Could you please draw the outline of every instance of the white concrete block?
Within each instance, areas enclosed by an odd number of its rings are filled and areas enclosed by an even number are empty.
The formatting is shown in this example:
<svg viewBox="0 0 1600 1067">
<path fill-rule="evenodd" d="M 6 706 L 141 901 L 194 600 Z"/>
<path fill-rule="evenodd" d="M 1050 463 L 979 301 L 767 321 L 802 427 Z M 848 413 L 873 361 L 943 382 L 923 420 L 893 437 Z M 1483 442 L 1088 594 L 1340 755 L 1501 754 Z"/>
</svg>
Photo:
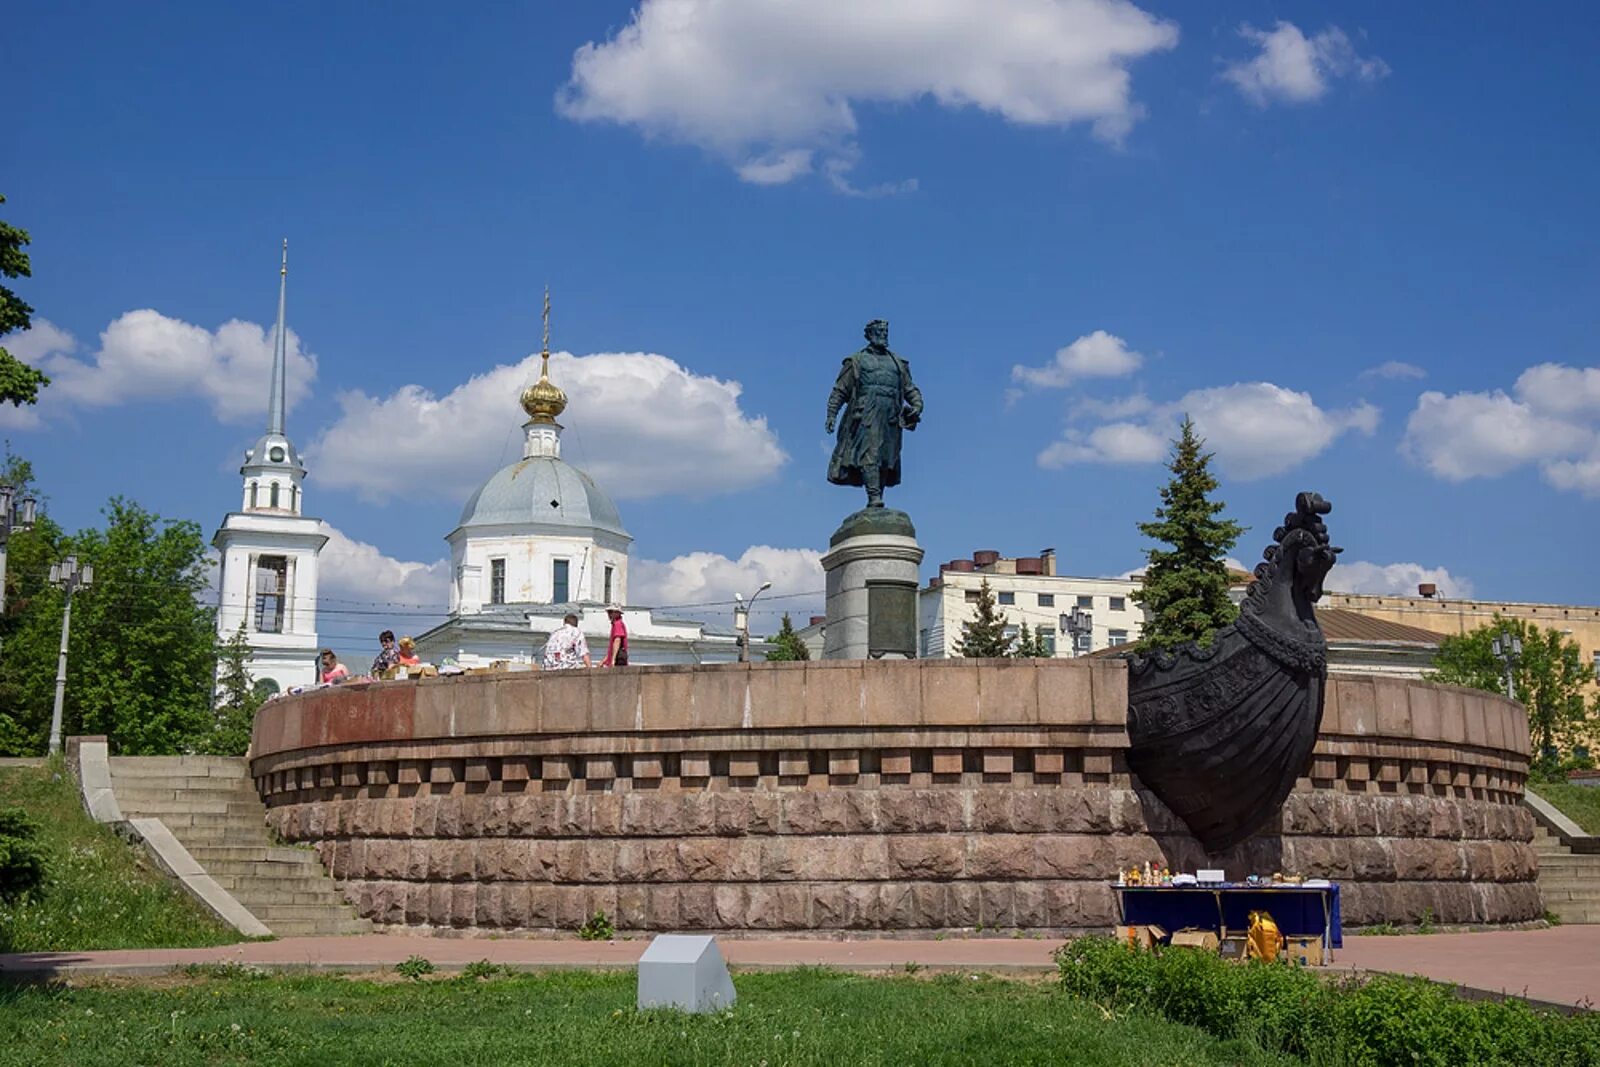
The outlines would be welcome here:
<svg viewBox="0 0 1600 1067">
<path fill-rule="evenodd" d="M 670 1007 L 692 1013 L 717 1011 L 733 1006 L 736 996 L 727 968 L 714 939 L 710 936 L 660 935 L 654 939 L 639 960 L 637 1003 L 639 1009 Z"/>
</svg>

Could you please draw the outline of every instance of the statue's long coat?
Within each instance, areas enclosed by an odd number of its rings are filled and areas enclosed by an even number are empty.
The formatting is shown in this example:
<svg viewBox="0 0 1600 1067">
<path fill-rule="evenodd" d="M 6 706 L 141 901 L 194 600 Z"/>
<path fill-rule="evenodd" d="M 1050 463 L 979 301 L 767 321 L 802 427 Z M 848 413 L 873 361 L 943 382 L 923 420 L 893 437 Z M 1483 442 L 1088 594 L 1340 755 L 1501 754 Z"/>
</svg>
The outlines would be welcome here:
<svg viewBox="0 0 1600 1067">
<path fill-rule="evenodd" d="M 864 471 L 875 464 L 882 471 L 882 487 L 896 486 L 901 480 L 901 452 L 902 412 L 909 408 L 919 418 L 923 407 L 922 395 L 912 381 L 908 363 L 891 352 L 880 352 L 866 347 L 845 359 L 829 399 L 829 415 L 836 413 L 841 405 L 848 405 L 837 431 L 837 442 L 828 468 L 828 480 L 836 485 L 865 486 Z"/>
</svg>

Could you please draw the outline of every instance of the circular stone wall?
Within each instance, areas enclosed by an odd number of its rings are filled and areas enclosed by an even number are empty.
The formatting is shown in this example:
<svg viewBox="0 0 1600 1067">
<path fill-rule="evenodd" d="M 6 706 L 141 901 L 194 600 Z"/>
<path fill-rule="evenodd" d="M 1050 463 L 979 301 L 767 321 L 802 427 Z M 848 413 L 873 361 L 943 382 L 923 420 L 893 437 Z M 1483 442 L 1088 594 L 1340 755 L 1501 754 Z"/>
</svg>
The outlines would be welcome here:
<svg viewBox="0 0 1600 1067">
<path fill-rule="evenodd" d="M 1125 765 L 1126 671 L 1120 660 L 932 660 L 758 664 L 485 675 L 337 688 L 274 700 L 256 717 L 251 766 L 273 829 L 287 841 L 312 844 L 362 915 L 382 924 L 495 931 L 570 931 L 601 910 L 622 930 L 926 933 L 974 927 L 1075 932 L 1104 929 L 1115 920 L 1111 881 L 1119 868 L 1156 860 L 1181 870 L 1220 865 L 1233 877 L 1279 870 L 1341 881 L 1345 922 L 1513 922 L 1541 916 L 1530 814 L 1520 804 L 1529 751 L 1525 716 L 1520 706 L 1487 693 L 1388 679 L 1330 678 L 1324 723 L 1310 768 L 1267 831 L 1211 859 Z"/>
</svg>

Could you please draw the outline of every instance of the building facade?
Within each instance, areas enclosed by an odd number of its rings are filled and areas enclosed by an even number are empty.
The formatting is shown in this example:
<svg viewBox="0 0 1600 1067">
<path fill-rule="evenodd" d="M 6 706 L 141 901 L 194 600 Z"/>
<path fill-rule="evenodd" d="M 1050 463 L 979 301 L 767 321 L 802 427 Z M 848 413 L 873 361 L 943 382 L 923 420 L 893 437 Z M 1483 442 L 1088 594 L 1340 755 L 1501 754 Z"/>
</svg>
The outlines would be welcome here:
<svg viewBox="0 0 1600 1067">
<path fill-rule="evenodd" d="M 693 620 L 672 618 L 648 608 L 627 606 L 629 553 L 632 540 L 613 501 L 588 474 L 561 459 L 561 426 L 556 420 L 567 407 L 567 396 L 549 378 L 548 293 L 540 379 L 521 393 L 520 402 L 528 416 L 522 458 L 496 472 L 467 500 L 456 527 L 448 534 L 452 569 L 448 619 L 416 638 L 419 656 L 436 666 L 450 661 L 464 668 L 531 663 L 567 613 L 577 614 L 595 663 L 604 658 L 609 633 L 606 604 L 622 605 L 632 665 L 737 661 L 738 635 L 730 628 L 714 628 Z"/>
<path fill-rule="evenodd" d="M 286 433 L 285 414 L 286 375 L 286 300 L 287 244 L 285 240 L 280 276 L 280 290 L 266 432 L 244 456 L 240 508 L 227 515 L 212 540 L 220 559 L 217 623 L 219 639 L 230 640 L 242 627 L 250 650 L 249 669 L 261 692 L 278 692 L 317 681 L 318 634 L 317 629 L 318 556 L 327 539 L 319 520 L 303 515 L 305 468 Z"/>
<path fill-rule="evenodd" d="M 1040 636 L 1053 657 L 1071 657 L 1131 643 L 1141 636 L 1145 612 L 1132 598 L 1140 583 L 1133 579 L 1057 575 L 1055 550 L 1046 549 L 1036 557 L 1004 558 L 996 551 L 978 551 L 969 559 L 948 561 L 918 594 L 919 623 L 918 654 L 925 658 L 958 657 L 962 624 L 972 618 L 983 581 L 988 582 L 1011 635 L 1015 636 L 1023 625 Z"/>
</svg>

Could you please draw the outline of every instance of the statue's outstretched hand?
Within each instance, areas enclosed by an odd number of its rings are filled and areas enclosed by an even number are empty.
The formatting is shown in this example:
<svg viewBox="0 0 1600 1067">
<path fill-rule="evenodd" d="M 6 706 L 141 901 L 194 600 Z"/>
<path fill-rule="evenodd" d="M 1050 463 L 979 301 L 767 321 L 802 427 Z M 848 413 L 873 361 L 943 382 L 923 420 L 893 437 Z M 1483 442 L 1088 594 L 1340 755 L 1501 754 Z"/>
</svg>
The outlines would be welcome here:
<svg viewBox="0 0 1600 1067">
<path fill-rule="evenodd" d="M 835 428 L 835 419 L 830 417 L 825 421 L 825 432 L 830 434 L 834 432 Z"/>
</svg>

